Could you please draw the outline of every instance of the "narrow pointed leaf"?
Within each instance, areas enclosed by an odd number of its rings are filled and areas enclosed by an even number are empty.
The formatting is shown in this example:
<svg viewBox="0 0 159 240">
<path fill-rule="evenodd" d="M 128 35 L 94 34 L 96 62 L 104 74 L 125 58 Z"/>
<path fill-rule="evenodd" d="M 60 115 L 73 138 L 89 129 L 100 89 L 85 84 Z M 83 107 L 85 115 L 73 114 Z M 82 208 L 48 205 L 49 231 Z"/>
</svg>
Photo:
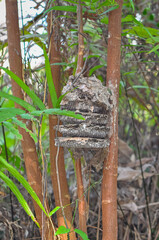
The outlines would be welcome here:
<svg viewBox="0 0 159 240">
<path fill-rule="evenodd" d="M 120 5 L 116 5 L 112 7 L 100 14 L 98 15 L 101 16 L 105 14 L 118 8 L 119 6 Z"/>
<path fill-rule="evenodd" d="M 16 116 L 17 115 L 24 114 L 25 112 L 24 110 L 15 108 L 0 108 L 0 122 L 5 121 L 11 118 Z"/>
<path fill-rule="evenodd" d="M 47 80 L 49 91 L 51 98 L 53 107 L 55 108 L 56 106 L 57 100 L 57 96 L 53 80 L 51 71 L 51 67 L 50 64 L 49 59 L 46 52 L 45 47 L 43 47 L 44 54 L 45 60 L 45 68 Z"/>
<path fill-rule="evenodd" d="M 2 69 L 17 83 L 28 95 L 32 100 L 36 106 L 37 105 L 40 108 L 38 109 L 44 110 L 45 108 L 45 106 L 41 100 L 34 92 L 34 91 L 31 90 L 20 78 L 11 71 L 9 69 L 2 67 L 0 67 L 0 69 Z"/>
<path fill-rule="evenodd" d="M 15 135 L 17 139 L 22 140 L 22 136 L 19 132 L 18 129 L 15 128 L 11 122 L 4 121 L 3 124 L 7 129 Z"/>
<path fill-rule="evenodd" d="M 19 202 L 22 206 L 23 208 L 26 212 L 37 225 L 39 228 L 40 226 L 33 214 L 26 201 L 20 192 L 17 187 L 5 174 L 0 171 L 0 177 L 8 186 L 15 195 L 17 198 Z"/>
<path fill-rule="evenodd" d="M 4 97 L 5 98 L 13 101 L 25 108 L 26 110 L 30 111 L 34 111 L 37 109 L 25 101 L 19 98 L 4 92 L 1 92 L 0 90 L 0 97 Z"/>
<path fill-rule="evenodd" d="M 75 112 L 64 110 L 53 108 L 55 109 L 49 109 L 42 111 L 35 111 L 31 112 L 32 115 L 39 116 L 42 114 L 44 115 L 46 114 L 51 115 L 49 114 L 56 115 L 62 115 L 72 117 L 78 119 L 85 120 L 82 115 L 78 114 L 75 113 Z"/>
<path fill-rule="evenodd" d="M 49 214 L 49 216 L 51 216 L 58 211 L 61 207 L 58 206 L 54 208 Z"/>
<path fill-rule="evenodd" d="M 44 213 L 48 216 L 48 215 L 45 210 L 41 202 L 36 194 L 32 188 L 22 175 L 12 166 L 9 164 L 8 164 L 6 160 L 0 156 L 0 165 L 4 167 L 20 182 L 32 197 L 36 202 L 41 209 L 42 209 Z"/>
<path fill-rule="evenodd" d="M 12 121 L 20 127 L 24 129 L 26 129 L 24 130 L 30 134 L 30 135 L 34 140 L 36 143 L 38 140 L 36 134 L 35 134 L 30 130 L 27 128 L 25 123 L 21 121 L 16 118 L 14 118 L 13 116 Z"/>
</svg>

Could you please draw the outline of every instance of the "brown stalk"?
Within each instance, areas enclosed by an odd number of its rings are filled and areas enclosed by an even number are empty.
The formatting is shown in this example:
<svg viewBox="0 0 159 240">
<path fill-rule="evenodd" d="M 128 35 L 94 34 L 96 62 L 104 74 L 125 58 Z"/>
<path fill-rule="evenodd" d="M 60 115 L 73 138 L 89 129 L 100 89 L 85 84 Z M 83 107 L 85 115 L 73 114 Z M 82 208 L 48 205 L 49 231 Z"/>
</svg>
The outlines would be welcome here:
<svg viewBox="0 0 159 240">
<path fill-rule="evenodd" d="M 87 233 L 86 218 L 86 204 L 84 196 L 84 189 L 82 177 L 81 164 L 81 160 L 82 159 L 79 158 L 75 159 L 76 163 L 76 167 L 77 185 L 77 193 L 79 201 L 78 207 L 79 217 L 79 227 L 83 232 Z M 83 30 L 83 25 L 82 10 L 81 1 L 79 0 L 79 2 L 77 8 L 77 12 L 78 30 L 79 31 L 78 38 L 78 57 L 76 73 L 77 76 L 82 72 L 83 66 L 84 45 Z M 81 237 L 80 239 L 82 239 Z"/>
<path fill-rule="evenodd" d="M 117 240 L 117 178 L 118 156 L 118 112 L 119 92 L 120 70 L 120 59 L 121 49 L 120 51 L 121 43 L 121 20 L 122 4 L 122 0 L 115 1 L 119 4 L 119 8 L 110 12 L 109 14 L 108 35 L 108 41 L 107 64 L 107 86 L 112 93 L 113 99 L 113 104 L 114 104 L 111 115 L 111 125 L 110 129 L 112 129 L 112 134 L 110 138 L 110 144 L 107 157 L 104 162 L 103 176 L 102 191 L 102 211 L 103 233 L 103 240 Z"/>
<path fill-rule="evenodd" d="M 81 159 L 79 158 L 80 159 L 76 159 L 75 163 L 76 165 L 76 169 L 77 185 L 77 193 L 79 202 L 78 203 L 79 219 L 79 229 L 86 233 L 87 233 L 86 218 L 86 206 L 84 194 L 84 189 L 82 177 L 81 164 Z M 80 239 L 82 239 L 81 237 Z"/>
<path fill-rule="evenodd" d="M 17 0 L 6 0 L 6 20 L 7 26 L 8 42 L 9 62 L 10 66 L 10 70 L 16 74 L 19 78 L 23 79 L 22 68 L 22 62 L 20 44 L 20 37 L 18 19 L 18 15 Z M 23 151 L 26 170 L 28 181 L 36 193 L 39 198 L 41 202 L 43 202 L 42 185 L 42 177 L 35 144 L 34 140 L 31 137 L 24 129 L 20 128 L 19 127 L 19 131 L 23 138 L 22 142 L 22 147 Z M 51 226 L 49 220 L 45 218 L 43 222 L 42 220 L 42 211 L 36 203 L 37 202 L 33 201 L 35 211 L 37 220 L 42 228 L 39 230 L 44 232 L 44 239 L 51 240 L 53 239 L 53 235 Z M 13 95 L 19 98 L 23 99 L 23 94 L 20 87 L 15 81 L 11 80 L 12 86 Z M 31 121 L 24 122 L 27 124 L 28 129 L 32 130 L 32 126 Z M 15 107 L 23 109 L 22 107 L 15 103 Z M 42 227 L 42 223 L 44 224 Z M 45 203 L 46 205 L 46 200 Z"/>
<path fill-rule="evenodd" d="M 65 169 L 64 156 L 63 148 L 59 148 L 58 161 L 58 167 L 57 169 L 56 160 L 57 152 L 58 148 L 55 146 L 55 142 L 56 132 L 54 129 L 54 126 L 58 125 L 58 121 L 56 116 L 50 116 L 49 119 L 49 129 L 50 151 L 50 156 L 51 172 L 51 176 L 53 187 L 56 206 L 60 206 L 63 207 L 66 206 L 63 211 L 61 210 L 57 211 L 57 214 L 58 226 L 63 226 L 73 229 L 71 225 L 72 219 L 72 209 L 70 203 L 70 197 L 67 182 Z M 61 61 L 60 50 L 60 26 L 58 22 L 54 22 L 54 25 L 52 25 L 52 13 L 48 13 L 48 31 L 50 42 L 49 48 L 50 50 L 50 64 L 56 63 Z M 59 98 L 61 92 L 60 75 L 60 66 L 55 65 L 53 66 L 52 64 L 51 69 L 55 87 L 57 95 Z M 71 240 L 75 240 L 76 238 L 75 233 L 72 231 L 69 235 L 69 239 Z M 64 234 L 60 236 L 62 240 L 67 240 L 67 234 Z M 48 102 L 49 108 L 52 108 L 52 104 L 50 96 L 49 97 Z M 58 182 L 60 182 L 60 186 L 59 187 Z M 61 205 L 62 202 L 62 206 Z"/>
<path fill-rule="evenodd" d="M 78 29 L 78 58 L 77 65 L 76 74 L 80 73 L 82 71 L 84 62 L 83 60 L 84 50 L 84 45 L 83 30 L 83 25 L 82 10 L 81 1 L 79 0 L 79 3 L 77 7 L 77 13 Z"/>
</svg>

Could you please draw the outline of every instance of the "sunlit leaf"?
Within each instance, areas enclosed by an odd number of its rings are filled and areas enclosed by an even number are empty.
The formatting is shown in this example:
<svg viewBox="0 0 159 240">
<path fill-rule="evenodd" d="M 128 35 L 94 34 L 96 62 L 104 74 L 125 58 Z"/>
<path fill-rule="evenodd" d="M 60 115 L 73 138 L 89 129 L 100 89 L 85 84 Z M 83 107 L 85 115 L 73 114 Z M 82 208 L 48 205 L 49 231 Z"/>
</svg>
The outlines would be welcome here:
<svg viewBox="0 0 159 240">
<path fill-rule="evenodd" d="M 54 208 L 49 214 L 49 216 L 51 216 L 57 212 L 61 207 L 58 206 Z"/>
<path fill-rule="evenodd" d="M 62 234 L 65 234 L 70 232 L 70 229 L 65 228 L 67 227 L 62 226 L 61 225 L 55 233 L 55 236 Z"/>
</svg>

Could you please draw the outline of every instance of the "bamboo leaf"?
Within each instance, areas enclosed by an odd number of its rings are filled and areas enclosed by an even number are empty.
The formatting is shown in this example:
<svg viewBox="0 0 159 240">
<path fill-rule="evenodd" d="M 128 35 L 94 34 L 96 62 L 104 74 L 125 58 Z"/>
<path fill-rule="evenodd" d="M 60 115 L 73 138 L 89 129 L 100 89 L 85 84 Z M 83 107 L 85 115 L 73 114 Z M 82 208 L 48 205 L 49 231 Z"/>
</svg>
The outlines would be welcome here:
<svg viewBox="0 0 159 240">
<path fill-rule="evenodd" d="M 9 164 L 8 164 L 6 160 L 0 156 L 0 165 L 4 167 L 20 182 L 32 197 L 36 202 L 41 209 L 42 209 L 44 213 L 48 216 L 48 215 L 45 210 L 41 202 L 36 194 L 32 188 L 22 175 L 13 167 Z"/>
<path fill-rule="evenodd" d="M 39 228 L 40 226 L 33 214 L 26 201 L 20 192 L 17 187 L 5 174 L 0 171 L 0 177 L 8 186 L 15 195 L 17 198 L 19 202 L 22 206 L 23 208 L 26 212 L 36 224 Z"/>
<path fill-rule="evenodd" d="M 96 71 L 98 69 L 102 68 L 104 65 L 98 65 L 90 69 L 89 74 L 89 76 L 91 76 L 95 70 Z"/>
<path fill-rule="evenodd" d="M 47 80 L 49 91 L 51 98 L 54 109 L 56 106 L 57 101 L 57 97 L 55 88 L 52 76 L 50 63 L 49 60 L 49 59 L 46 52 L 45 47 L 43 47 L 44 54 L 45 60 L 45 67 Z"/>
<path fill-rule="evenodd" d="M 25 101 L 19 98 L 4 92 L 1 92 L 0 90 L 0 97 L 2 97 L 10 100 L 15 102 L 25 108 L 26 110 L 30 111 L 34 111 L 37 109 Z"/>
<path fill-rule="evenodd" d="M 15 128 L 12 123 L 5 121 L 4 120 L 3 124 L 5 127 L 17 137 L 17 139 L 22 140 L 22 136 L 19 132 L 18 129 Z"/>
<path fill-rule="evenodd" d="M 11 118 L 16 116 L 17 115 L 24 114 L 25 112 L 24 110 L 15 108 L 0 108 L 0 122 L 5 121 Z"/>
<path fill-rule="evenodd" d="M 58 206 L 54 208 L 49 214 L 50 217 L 58 211 L 61 207 Z"/>
<path fill-rule="evenodd" d="M 26 132 L 28 132 L 35 142 L 35 144 L 38 140 L 36 134 L 35 134 L 30 130 L 27 128 L 25 123 L 21 121 L 16 118 L 15 119 L 13 116 L 12 121 L 20 127 L 24 129 L 25 129 Z"/>
<path fill-rule="evenodd" d="M 130 3 L 134 13 L 135 9 L 134 5 L 133 0 L 129 0 Z"/>
<path fill-rule="evenodd" d="M 155 92 L 159 93 L 159 89 L 158 91 L 157 89 L 146 86 L 136 85 L 129 87 L 126 89 L 128 90 L 132 88 L 137 89 L 146 89 L 150 90 L 150 89 Z"/>
<path fill-rule="evenodd" d="M 77 6 L 54 6 L 44 12 L 44 14 L 46 14 L 51 11 L 54 10 L 63 11 L 68 12 L 72 12 L 76 13 L 77 11 Z"/>
<path fill-rule="evenodd" d="M 9 69 L 2 67 L 0 67 L 0 69 L 4 70 L 21 88 L 25 91 L 32 100 L 36 106 L 37 105 L 40 108 L 38 109 L 44 110 L 45 108 L 45 106 L 38 96 L 34 93 L 35 92 L 31 90 L 22 80 L 11 71 Z"/>
<path fill-rule="evenodd" d="M 64 110 L 53 108 L 55 109 L 47 109 L 43 111 L 35 111 L 31 112 L 32 115 L 39 116 L 42 114 L 44 115 L 46 114 L 51 115 L 49 114 L 58 115 L 62 115 L 72 117 L 78 119 L 85 120 L 82 115 L 78 114 L 75 113 L 75 112 Z"/>
<path fill-rule="evenodd" d="M 98 15 L 101 16 L 105 14 L 118 8 L 119 6 L 120 5 L 116 5 L 112 7 L 100 14 Z"/>
</svg>

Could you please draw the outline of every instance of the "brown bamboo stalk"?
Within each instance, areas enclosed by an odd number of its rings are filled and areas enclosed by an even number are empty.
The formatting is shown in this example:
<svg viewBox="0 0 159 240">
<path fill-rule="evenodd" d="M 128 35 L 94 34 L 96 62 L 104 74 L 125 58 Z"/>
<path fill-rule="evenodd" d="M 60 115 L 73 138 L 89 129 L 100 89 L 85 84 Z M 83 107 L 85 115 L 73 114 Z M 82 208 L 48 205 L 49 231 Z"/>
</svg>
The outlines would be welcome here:
<svg viewBox="0 0 159 240">
<path fill-rule="evenodd" d="M 86 218 L 86 206 L 84 194 L 84 189 L 82 177 L 81 164 L 81 160 L 79 157 L 75 162 L 76 166 L 76 170 L 77 184 L 77 188 L 78 202 L 79 200 L 78 204 L 79 218 L 79 229 L 86 233 L 87 233 Z M 81 237 L 80 239 L 82 239 Z"/>
<path fill-rule="evenodd" d="M 56 133 L 54 129 L 54 125 L 55 127 L 58 123 L 57 118 L 56 116 L 50 116 L 49 119 L 49 129 L 50 151 L 50 157 L 51 173 L 51 177 L 53 186 L 55 201 L 56 206 L 61 206 L 61 202 L 63 207 L 66 206 L 63 211 L 59 210 L 57 213 L 58 226 L 63 226 L 73 229 L 71 225 L 72 219 L 72 209 L 70 203 L 70 197 L 67 183 L 65 167 L 64 159 L 64 155 L 63 148 L 59 148 L 58 161 L 58 169 L 56 163 L 57 147 L 55 147 L 55 141 Z M 49 46 L 50 52 L 50 62 L 51 64 L 56 63 L 61 61 L 60 50 L 60 26 L 58 22 L 54 22 L 54 25 L 52 25 L 52 13 L 48 13 L 48 31 L 50 42 L 50 48 Z M 51 66 L 52 74 L 55 87 L 57 95 L 59 98 L 61 92 L 60 75 L 60 66 Z M 71 240 L 75 240 L 76 239 L 75 232 L 72 231 L 69 235 L 69 239 Z M 60 236 L 62 240 L 67 240 L 67 234 L 64 234 Z M 50 96 L 48 102 L 49 108 L 52 108 L 52 104 Z M 59 179 L 60 185 L 59 187 L 58 183 L 58 179 Z M 50 36 L 51 32 L 53 34 Z M 64 217 L 63 215 L 64 212 Z"/>
<path fill-rule="evenodd" d="M 84 39 L 82 33 L 83 35 L 83 23 L 82 10 L 81 1 L 79 0 L 79 3 L 77 9 L 77 13 L 78 29 L 78 58 L 77 65 L 76 74 L 80 73 L 82 71 L 84 60 L 83 62 L 84 48 Z"/>
<path fill-rule="evenodd" d="M 77 158 L 76 161 L 76 167 L 77 185 L 77 193 L 79 201 L 78 207 L 79 219 L 79 227 L 83 232 L 87 233 L 86 216 L 86 204 L 84 196 L 84 189 L 82 176 L 81 165 L 81 159 Z M 84 51 L 84 46 L 83 31 L 83 23 L 82 10 L 81 1 L 79 0 L 78 6 L 77 8 L 77 12 L 78 30 L 78 59 L 77 64 L 76 75 L 77 75 L 82 71 L 83 67 L 83 63 L 84 63 L 83 59 Z M 81 237 L 80 239 L 82 239 Z"/>
<path fill-rule="evenodd" d="M 110 144 L 107 158 L 104 162 L 103 176 L 102 191 L 102 211 L 103 233 L 103 240 L 117 240 L 117 178 L 118 156 L 118 110 L 119 92 L 120 70 L 120 57 L 121 49 L 120 51 L 121 43 L 121 20 L 122 4 L 122 0 L 117 0 L 118 5 L 119 3 L 119 8 L 115 10 L 110 12 L 109 16 L 108 33 L 108 41 L 107 64 L 107 87 L 111 90 L 113 97 L 113 101 L 114 105 L 111 115 L 112 119 L 111 124 L 112 134 L 110 140 Z"/>
<path fill-rule="evenodd" d="M 17 0 L 6 0 L 6 20 L 7 26 L 8 42 L 9 62 L 10 66 L 10 70 L 15 73 L 18 77 L 23 78 L 22 69 L 22 62 L 20 44 L 20 37 L 18 19 L 18 15 Z M 42 187 L 42 177 L 37 155 L 35 143 L 31 137 L 28 132 L 21 128 L 19 128 L 19 132 L 21 133 L 23 138 L 22 142 L 22 147 L 23 151 L 26 170 L 28 181 L 38 196 L 42 203 L 43 202 Z M 52 228 L 50 226 L 50 224 L 45 217 L 44 221 L 42 221 L 42 211 L 39 207 L 35 201 L 33 201 L 35 211 L 37 220 L 41 227 L 41 234 L 44 229 L 44 239 L 50 240 L 54 239 L 53 238 Z M 23 94 L 21 89 L 15 81 L 11 80 L 12 86 L 13 95 L 19 98 L 23 99 Z M 28 129 L 32 130 L 32 126 L 31 121 L 26 121 Z M 23 108 L 17 104 L 15 104 L 16 108 Z M 41 224 L 44 223 L 44 226 Z"/>
</svg>

